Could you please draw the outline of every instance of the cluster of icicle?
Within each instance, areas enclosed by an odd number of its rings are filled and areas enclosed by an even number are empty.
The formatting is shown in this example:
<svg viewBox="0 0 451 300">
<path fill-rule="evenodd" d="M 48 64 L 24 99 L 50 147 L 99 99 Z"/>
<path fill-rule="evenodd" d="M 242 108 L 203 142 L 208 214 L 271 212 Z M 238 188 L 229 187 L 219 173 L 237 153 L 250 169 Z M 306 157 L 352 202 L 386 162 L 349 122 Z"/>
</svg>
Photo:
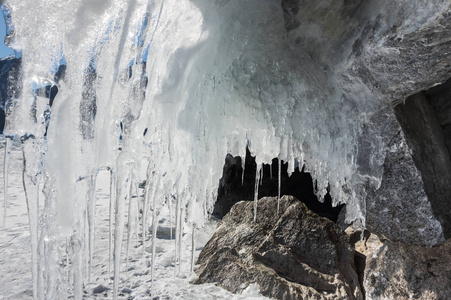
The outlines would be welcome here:
<svg viewBox="0 0 451 300">
<path fill-rule="evenodd" d="M 114 299 L 118 295 L 123 239 L 127 238 L 125 251 L 128 256 L 133 236 L 141 235 L 140 248 L 152 242 L 152 275 L 155 269 L 156 230 L 162 206 L 170 206 L 171 220 L 175 217 L 176 263 L 180 270 L 183 226 L 202 227 L 214 204 L 226 153 L 245 156 L 247 146 L 257 158 L 254 213 L 258 212 L 257 199 L 261 165 L 275 157 L 289 162 L 289 172 L 305 164 L 317 182 L 319 194 L 324 195 L 327 187 L 336 202 L 352 203 L 346 217 L 350 221 L 365 218 L 364 203 L 359 202 L 360 195 L 342 188 L 351 186 L 355 169 L 357 128 L 360 121 L 359 104 L 345 102 L 333 89 L 323 90 L 324 82 L 334 85 L 309 59 L 299 63 L 300 56 L 284 44 L 283 34 L 285 30 L 282 10 L 278 3 L 254 1 L 241 2 L 138 0 L 74 0 L 63 3 L 59 0 L 7 0 L 3 6 L 8 18 L 11 11 L 10 46 L 22 53 L 22 90 L 7 121 L 6 134 L 21 142 L 24 159 L 24 186 L 27 197 L 32 243 L 34 298 L 39 299 L 74 295 L 75 299 L 82 299 L 84 284 L 89 284 L 94 246 L 96 179 L 99 172 L 110 172 L 110 260 L 114 274 Z M 52 106 L 47 108 L 48 100 L 34 83 L 34 78 L 44 78 L 43 82 L 58 85 L 58 93 Z M 48 119 L 30 117 L 30 99 L 37 99 L 37 116 L 47 110 Z M 335 114 L 336 109 L 325 98 L 340 99 L 339 108 L 351 112 L 347 117 Z M 59 247 L 67 244 L 66 274 L 62 274 Z M 68 65 L 63 78 L 55 77 L 61 65 Z M 4 162 L 8 161 L 11 140 L 7 139 Z M 137 202 L 142 191 L 144 195 L 141 216 Z M 41 190 L 44 196 L 44 203 L 39 203 Z M 7 192 L 5 187 L 5 208 L 7 204 Z M 279 165 L 279 196 L 281 174 Z M 147 233 L 151 222 L 152 234 Z"/>
</svg>

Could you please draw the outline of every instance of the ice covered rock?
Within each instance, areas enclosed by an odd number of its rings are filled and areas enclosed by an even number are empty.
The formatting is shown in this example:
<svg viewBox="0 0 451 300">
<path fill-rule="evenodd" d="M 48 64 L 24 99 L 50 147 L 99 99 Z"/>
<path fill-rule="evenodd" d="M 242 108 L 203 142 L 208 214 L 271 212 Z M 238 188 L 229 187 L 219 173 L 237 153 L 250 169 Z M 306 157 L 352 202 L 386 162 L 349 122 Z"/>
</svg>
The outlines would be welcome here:
<svg viewBox="0 0 451 300">
<path fill-rule="evenodd" d="M 448 127 L 449 112 L 445 109 L 437 109 L 434 114 L 429 106 L 447 108 L 449 88 L 444 87 L 431 89 L 422 96 L 429 99 L 415 105 L 403 104 L 407 97 L 430 88 L 449 79 L 449 55 L 451 46 L 448 35 L 451 29 L 449 1 L 441 1 L 438 6 L 418 1 L 399 2 L 381 1 L 376 2 L 360 1 L 334 1 L 312 2 L 301 0 L 282 0 L 288 40 L 292 48 L 306 51 L 318 65 L 337 76 L 345 96 L 359 101 L 365 101 L 370 108 L 365 114 L 358 140 L 357 165 L 357 180 L 353 180 L 351 190 L 366 201 L 360 206 L 365 208 L 366 226 L 370 229 L 390 238 L 408 243 L 432 246 L 441 243 L 450 236 L 450 196 L 449 154 L 444 146 L 450 131 Z M 355 204 L 349 203 L 348 208 L 354 209 Z M 437 116 L 442 127 L 437 125 Z"/>
<path fill-rule="evenodd" d="M 235 204 L 219 225 L 214 235 L 201 252 L 198 261 L 199 267 L 196 272 L 200 276 L 195 283 L 217 282 L 221 286 L 235 293 L 241 292 L 248 286 L 255 283 L 259 285 L 261 294 L 280 299 L 362 299 L 357 276 L 354 267 L 354 250 L 349 243 L 349 238 L 336 224 L 311 212 L 303 203 L 291 196 L 283 196 L 280 203 L 280 214 L 277 218 L 277 197 L 262 198 L 258 202 L 259 212 L 256 222 L 253 222 L 253 202 L 240 202 Z"/>
<path fill-rule="evenodd" d="M 446 0 L 441 0 L 435 3 L 416 1 L 380 1 L 374 2 L 361 0 L 343 1 L 328 1 L 314 2 L 303 0 L 282 0 L 282 6 L 284 10 L 285 24 L 292 47 L 307 51 L 319 64 L 349 75 L 372 90 L 374 94 L 374 100 L 378 99 L 382 106 L 382 98 L 377 97 L 377 93 L 392 101 L 399 102 L 415 92 L 432 86 L 449 78 L 450 63 L 448 59 L 451 46 L 449 42 L 449 34 L 451 27 L 449 20 L 451 3 Z"/>
</svg>

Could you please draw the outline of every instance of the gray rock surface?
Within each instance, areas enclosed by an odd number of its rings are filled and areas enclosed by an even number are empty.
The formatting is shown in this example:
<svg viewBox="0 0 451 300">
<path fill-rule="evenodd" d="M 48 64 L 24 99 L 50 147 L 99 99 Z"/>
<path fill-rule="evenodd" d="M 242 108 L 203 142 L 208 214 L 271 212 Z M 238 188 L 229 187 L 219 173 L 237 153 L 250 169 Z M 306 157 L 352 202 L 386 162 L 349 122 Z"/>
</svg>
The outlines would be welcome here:
<svg viewBox="0 0 451 300">
<path fill-rule="evenodd" d="M 280 299 L 363 299 L 359 287 L 358 278 L 354 268 L 354 251 L 349 242 L 349 237 L 334 223 L 313 213 L 300 201 L 290 196 L 283 196 L 280 203 L 280 215 L 276 216 L 277 208 L 277 198 L 273 197 L 262 198 L 258 202 L 257 222 L 253 223 L 253 202 L 240 202 L 235 204 L 219 225 L 214 235 L 201 252 L 197 262 L 199 266 L 196 272 L 199 276 L 195 283 L 217 282 L 221 286 L 235 293 L 241 292 L 251 284 L 257 284 L 263 295 Z"/>
<path fill-rule="evenodd" d="M 103 293 L 104 292 L 109 290 L 109 288 L 102 285 L 100 285 L 96 286 L 93 290 L 93 294 Z"/>
<path fill-rule="evenodd" d="M 422 175 L 416 166 L 411 154 L 410 150 L 404 138 L 403 132 L 400 129 L 390 142 L 386 157 L 384 163 L 384 172 L 382 182 L 379 189 L 369 191 L 366 202 L 367 214 L 367 225 L 368 230 L 390 239 L 400 241 L 411 244 L 417 244 L 431 246 L 444 242 L 444 235 L 442 226 L 435 216 L 428 197 L 425 190 Z"/>
<path fill-rule="evenodd" d="M 423 182 L 425 191 L 431 204 L 433 212 L 430 216 L 435 216 L 441 223 L 446 238 L 451 237 L 451 159 L 445 141 L 441 125 L 433 107 L 422 92 L 407 99 L 405 105 L 399 105 L 395 108 L 395 112 L 400 123 L 403 129 L 407 144 L 411 150 L 413 159 L 418 170 L 421 174 L 421 178 Z M 408 197 L 411 199 L 415 197 Z"/>
<path fill-rule="evenodd" d="M 426 299 L 431 300 L 451 298 L 451 240 L 437 247 L 429 248 L 418 246 L 410 246 L 384 239 L 380 240 L 376 235 L 371 234 L 362 241 L 359 240 L 355 245 L 357 251 L 366 259 L 363 272 L 363 285 L 366 299 Z"/>
</svg>

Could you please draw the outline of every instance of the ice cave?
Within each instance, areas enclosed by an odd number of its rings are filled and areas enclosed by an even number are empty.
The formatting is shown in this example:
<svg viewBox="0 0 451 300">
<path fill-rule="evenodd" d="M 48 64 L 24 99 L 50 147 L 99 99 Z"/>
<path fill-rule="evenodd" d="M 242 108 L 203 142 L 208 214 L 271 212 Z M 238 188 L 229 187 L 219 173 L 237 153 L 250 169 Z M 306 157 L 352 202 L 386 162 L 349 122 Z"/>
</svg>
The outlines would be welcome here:
<svg viewBox="0 0 451 300">
<path fill-rule="evenodd" d="M 15 53 L 0 59 L 0 139 L 1 157 L 0 299 L 451 299 L 451 0 L 167 0 L 1 0 L 0 4 L 5 24 L 5 44 Z"/>
</svg>

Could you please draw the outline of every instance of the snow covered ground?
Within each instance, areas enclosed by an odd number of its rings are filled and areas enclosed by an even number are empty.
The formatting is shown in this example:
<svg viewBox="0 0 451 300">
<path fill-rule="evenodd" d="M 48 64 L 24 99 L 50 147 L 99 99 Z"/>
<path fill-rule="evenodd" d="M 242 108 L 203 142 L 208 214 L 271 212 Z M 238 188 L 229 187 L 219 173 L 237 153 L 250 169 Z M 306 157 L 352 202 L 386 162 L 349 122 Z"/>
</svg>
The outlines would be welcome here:
<svg viewBox="0 0 451 300">
<path fill-rule="evenodd" d="M 128 265 L 126 261 L 126 244 L 127 238 L 125 234 L 122 254 L 121 281 L 119 288 L 119 299 L 268 299 L 258 294 L 258 287 L 250 287 L 241 295 L 234 295 L 213 284 L 195 285 L 189 283 L 195 278 L 195 274 L 191 272 L 191 254 L 192 232 L 191 228 L 185 228 L 182 246 L 182 262 L 179 276 L 175 261 L 175 240 L 170 237 L 169 211 L 162 210 L 157 233 L 155 276 L 152 292 L 151 267 L 151 233 L 148 234 L 144 254 L 141 238 L 134 236 L 131 244 Z M 31 270 L 30 237 L 26 203 L 22 180 L 23 161 L 21 149 L 16 149 L 11 152 L 11 158 L 9 168 L 8 200 L 6 226 L 0 230 L 0 299 L 32 299 L 33 292 Z M 112 299 L 113 270 L 109 263 L 109 172 L 100 172 L 97 182 L 96 199 L 96 218 L 95 241 L 91 279 L 91 284 L 85 284 L 85 292 L 84 299 Z M 217 221 L 211 219 L 204 228 L 195 233 L 195 259 L 214 231 Z M 60 245 L 59 249 L 61 258 L 60 271 L 67 278 L 72 277 L 67 272 L 66 262 L 67 254 L 65 245 Z M 109 289 L 99 293 L 92 292 L 101 285 Z M 4 166 L 4 162 L 1 158 L 0 165 L 2 171 Z M 1 193 L 3 201 L 3 184 L 1 184 Z M 67 298 L 72 298 L 70 290 Z M 176 235 L 173 229 L 172 236 Z"/>
</svg>

